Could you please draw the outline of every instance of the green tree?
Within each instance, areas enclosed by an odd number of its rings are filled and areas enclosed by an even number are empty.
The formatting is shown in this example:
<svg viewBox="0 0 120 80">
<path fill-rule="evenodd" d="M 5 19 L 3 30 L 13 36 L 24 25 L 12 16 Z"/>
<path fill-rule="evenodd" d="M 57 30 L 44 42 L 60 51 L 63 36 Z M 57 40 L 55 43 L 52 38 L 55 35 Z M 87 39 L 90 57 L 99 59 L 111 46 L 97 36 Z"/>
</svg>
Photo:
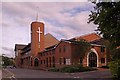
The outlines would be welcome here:
<svg viewBox="0 0 120 80">
<path fill-rule="evenodd" d="M 1 66 L 14 66 L 15 64 L 14 65 L 14 60 L 15 59 L 11 58 L 5 56 L 2 56 L 2 61 L 5 63 Z"/>
<path fill-rule="evenodd" d="M 114 80 L 120 80 L 120 60 L 116 60 L 111 62 L 110 63 L 110 69 L 112 73 L 113 77 L 118 78 Z"/>
<path fill-rule="evenodd" d="M 0 54 L 0 70 L 2 67 L 2 56 Z"/>
<path fill-rule="evenodd" d="M 120 1 L 118 2 L 105 2 L 93 3 L 97 6 L 95 6 L 93 11 L 91 11 L 91 14 L 89 16 L 89 23 L 92 22 L 96 25 L 98 25 L 97 30 L 98 31 L 99 31 L 102 36 L 103 34 L 104 39 L 106 39 L 110 41 L 112 50 L 114 48 L 115 48 L 120 45 L 120 36 L 119 38 L 120 32 Z"/>
<path fill-rule="evenodd" d="M 73 56 L 74 56 L 74 57 L 79 59 L 79 63 L 82 63 L 83 61 L 83 59 L 86 53 L 89 49 L 90 47 L 90 42 L 89 44 L 86 40 L 82 39 L 78 41 L 76 41 L 74 42 L 76 47 L 75 48 L 75 52 Z"/>
<path fill-rule="evenodd" d="M 90 15 L 89 16 L 89 20 L 88 18 L 89 22 L 88 23 L 92 22 L 96 25 L 98 25 L 96 32 L 97 30 L 101 36 L 102 34 L 103 36 L 103 38 L 108 41 L 107 44 L 107 48 L 110 52 L 111 54 L 112 52 L 112 60 L 113 60 L 110 64 L 110 68 L 112 73 L 115 77 L 120 78 L 120 64 L 117 63 L 120 61 L 120 49 L 116 48 L 119 46 L 120 46 L 120 0 L 117 1 L 119 2 L 97 2 L 99 3 L 94 2 L 95 6 L 93 12 L 92 10 Z"/>
<path fill-rule="evenodd" d="M 2 56 L 2 61 L 4 62 L 3 66 L 9 66 L 10 61 L 8 57 Z"/>
</svg>

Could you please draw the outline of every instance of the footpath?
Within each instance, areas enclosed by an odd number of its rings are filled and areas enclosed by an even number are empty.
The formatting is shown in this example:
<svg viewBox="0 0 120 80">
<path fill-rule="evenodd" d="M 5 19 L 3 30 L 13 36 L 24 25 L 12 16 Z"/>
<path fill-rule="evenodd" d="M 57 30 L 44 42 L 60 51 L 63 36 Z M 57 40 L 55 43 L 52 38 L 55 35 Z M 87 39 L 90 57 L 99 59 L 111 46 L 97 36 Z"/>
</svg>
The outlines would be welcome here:
<svg viewBox="0 0 120 80">
<path fill-rule="evenodd" d="M 13 77 L 14 79 L 14 74 L 9 71 L 6 69 L 2 69 L 2 79 L 0 80 L 12 80 Z"/>
</svg>

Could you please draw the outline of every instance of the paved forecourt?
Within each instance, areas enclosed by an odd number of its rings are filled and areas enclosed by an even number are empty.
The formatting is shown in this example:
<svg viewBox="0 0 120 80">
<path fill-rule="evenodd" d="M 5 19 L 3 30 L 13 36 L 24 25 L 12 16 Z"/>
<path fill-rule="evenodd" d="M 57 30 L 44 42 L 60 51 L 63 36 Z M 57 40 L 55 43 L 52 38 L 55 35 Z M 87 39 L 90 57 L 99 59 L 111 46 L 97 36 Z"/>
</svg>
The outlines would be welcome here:
<svg viewBox="0 0 120 80">
<path fill-rule="evenodd" d="M 100 80 L 99 78 L 102 78 L 102 80 L 109 80 L 107 79 L 111 80 L 110 77 L 111 79 L 111 74 L 109 69 L 105 69 L 96 71 L 85 72 L 71 73 L 67 73 L 53 72 L 45 71 L 37 70 L 23 69 L 18 68 L 14 69 L 7 69 L 15 75 L 13 76 L 17 79 L 24 78 L 28 79 L 27 78 L 31 79 L 29 78 L 33 79 L 34 78 L 78 78 L 83 80 L 84 79 L 89 79 L 96 78 L 97 79 L 98 78 Z"/>
</svg>

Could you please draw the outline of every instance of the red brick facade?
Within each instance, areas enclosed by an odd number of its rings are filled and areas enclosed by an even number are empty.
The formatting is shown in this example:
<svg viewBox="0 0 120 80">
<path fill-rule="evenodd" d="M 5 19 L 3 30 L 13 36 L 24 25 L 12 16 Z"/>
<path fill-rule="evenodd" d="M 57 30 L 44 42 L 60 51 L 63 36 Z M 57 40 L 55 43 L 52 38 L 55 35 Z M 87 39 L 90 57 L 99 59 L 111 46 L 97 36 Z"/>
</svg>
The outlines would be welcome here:
<svg viewBox="0 0 120 80">
<path fill-rule="evenodd" d="M 77 45 L 70 41 L 77 41 L 81 39 L 84 39 L 91 44 L 91 48 L 86 52 L 82 63 L 84 67 L 85 66 L 96 67 L 106 66 L 107 64 L 107 55 L 105 47 L 102 41 L 101 37 L 94 33 L 78 37 L 73 38 L 69 40 L 63 40 L 59 41 L 51 35 L 50 34 L 46 35 L 44 35 L 44 24 L 40 22 L 32 22 L 31 27 L 31 43 L 27 45 L 21 49 L 17 48 L 17 44 L 15 47 L 15 52 L 19 51 L 18 54 L 20 55 L 17 55 L 17 53 L 15 53 L 16 57 L 16 63 L 17 67 L 41 69 L 48 69 L 54 67 L 59 68 L 67 65 L 71 65 L 80 64 L 80 59 L 76 57 L 74 57 L 75 52 Z M 40 36 L 40 43 L 39 40 L 39 34 Z M 38 31 L 41 32 L 42 33 L 38 33 Z M 47 44 L 45 43 L 46 41 L 47 43 Z M 40 28 L 40 31 L 39 30 Z M 52 41 L 49 41 L 50 40 Z M 53 43 L 54 42 L 56 43 Z"/>
</svg>

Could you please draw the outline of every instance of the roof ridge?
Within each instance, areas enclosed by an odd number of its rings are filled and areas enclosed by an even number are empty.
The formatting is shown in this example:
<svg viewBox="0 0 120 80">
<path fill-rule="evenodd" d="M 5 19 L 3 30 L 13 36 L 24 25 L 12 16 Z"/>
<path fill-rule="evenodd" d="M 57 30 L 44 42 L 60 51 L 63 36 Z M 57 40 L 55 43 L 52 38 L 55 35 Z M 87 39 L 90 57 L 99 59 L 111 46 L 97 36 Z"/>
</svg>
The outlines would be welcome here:
<svg viewBox="0 0 120 80">
<path fill-rule="evenodd" d="M 25 44 L 14 44 L 17 45 L 27 45 Z"/>
<path fill-rule="evenodd" d="M 52 37 L 58 41 L 60 41 L 58 39 L 51 34 L 50 33 L 46 33 L 48 34 L 45 34 L 45 37 L 47 35 L 51 35 Z"/>
<path fill-rule="evenodd" d="M 90 33 L 82 35 L 78 37 L 74 37 L 76 38 L 83 37 L 93 34 L 94 34 L 101 38 L 97 33 L 93 32 L 94 33 Z"/>
</svg>

